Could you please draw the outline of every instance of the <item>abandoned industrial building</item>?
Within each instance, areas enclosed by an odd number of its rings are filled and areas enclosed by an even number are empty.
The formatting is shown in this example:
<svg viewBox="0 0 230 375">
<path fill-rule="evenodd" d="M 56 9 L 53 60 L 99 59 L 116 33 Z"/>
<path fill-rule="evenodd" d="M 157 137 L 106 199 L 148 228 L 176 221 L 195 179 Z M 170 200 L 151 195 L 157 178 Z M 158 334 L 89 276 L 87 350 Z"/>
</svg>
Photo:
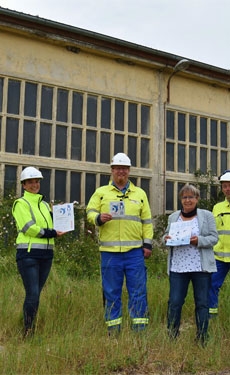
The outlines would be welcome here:
<svg viewBox="0 0 230 375">
<path fill-rule="evenodd" d="M 116 152 L 126 152 L 132 160 L 131 179 L 146 191 L 154 215 L 172 211 L 178 207 L 178 189 L 186 182 L 195 182 L 195 171 L 203 173 L 210 171 L 217 176 L 230 166 L 230 71 L 199 62 L 75 27 L 3 8 L 0 8 L 0 172 L 0 194 L 4 195 L 13 190 L 19 195 L 21 191 L 19 176 L 23 168 L 31 165 L 40 169 L 45 177 L 41 186 L 47 200 L 77 201 L 84 207 L 97 186 L 108 183 L 110 175 L 110 161 Z"/>
</svg>

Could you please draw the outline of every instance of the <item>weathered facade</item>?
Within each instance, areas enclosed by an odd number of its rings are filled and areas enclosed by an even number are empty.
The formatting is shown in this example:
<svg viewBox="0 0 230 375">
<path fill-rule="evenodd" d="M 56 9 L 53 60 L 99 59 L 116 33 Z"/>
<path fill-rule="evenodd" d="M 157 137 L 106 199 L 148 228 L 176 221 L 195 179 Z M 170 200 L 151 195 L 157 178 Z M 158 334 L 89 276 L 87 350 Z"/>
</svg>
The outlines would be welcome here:
<svg viewBox="0 0 230 375">
<path fill-rule="evenodd" d="M 45 178 L 42 184 L 42 190 L 49 199 L 68 201 L 78 200 L 84 206 L 96 187 L 108 182 L 110 171 L 109 163 L 115 152 L 126 152 L 132 160 L 131 179 L 147 191 L 153 214 L 168 212 L 177 208 L 177 189 L 187 181 L 195 181 L 194 172 L 200 170 L 204 173 L 211 170 L 218 175 L 229 166 L 230 122 L 230 76 L 229 71 L 191 60 L 184 71 L 174 71 L 176 64 L 184 57 L 177 56 L 44 19 L 0 8 L 0 179 L 0 191 L 4 194 L 14 188 L 19 195 L 21 190 L 19 176 L 23 167 L 31 165 L 40 168 Z"/>
</svg>

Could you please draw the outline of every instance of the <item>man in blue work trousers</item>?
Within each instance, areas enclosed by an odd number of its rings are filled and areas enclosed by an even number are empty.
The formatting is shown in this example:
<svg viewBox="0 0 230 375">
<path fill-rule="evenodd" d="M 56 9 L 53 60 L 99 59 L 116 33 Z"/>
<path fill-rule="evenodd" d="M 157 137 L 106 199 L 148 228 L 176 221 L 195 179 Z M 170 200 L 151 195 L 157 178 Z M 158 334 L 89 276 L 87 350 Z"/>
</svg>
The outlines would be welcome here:
<svg viewBox="0 0 230 375">
<path fill-rule="evenodd" d="M 128 306 L 129 313 L 133 329 L 137 331 L 143 330 L 147 326 L 149 321 L 147 299 L 147 290 L 146 286 L 147 276 L 145 263 L 145 259 L 150 257 L 152 248 L 153 228 L 151 213 L 146 193 L 140 188 L 135 186 L 129 179 L 131 162 L 129 157 L 123 153 L 118 153 L 113 158 L 111 164 L 111 173 L 112 177 L 109 184 L 98 188 L 91 197 L 87 207 L 87 215 L 88 221 L 99 227 L 99 238 L 101 257 L 101 264 L 102 284 L 105 307 L 105 318 L 109 333 L 114 332 L 119 332 L 122 324 L 122 288 L 125 276 L 129 299 Z"/>
</svg>

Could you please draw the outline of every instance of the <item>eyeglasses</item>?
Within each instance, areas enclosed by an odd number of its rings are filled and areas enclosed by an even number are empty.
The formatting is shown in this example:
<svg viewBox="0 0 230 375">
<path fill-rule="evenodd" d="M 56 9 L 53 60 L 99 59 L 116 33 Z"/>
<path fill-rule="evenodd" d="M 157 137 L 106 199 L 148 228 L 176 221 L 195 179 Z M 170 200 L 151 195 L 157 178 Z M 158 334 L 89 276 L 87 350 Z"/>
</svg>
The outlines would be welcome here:
<svg viewBox="0 0 230 375">
<path fill-rule="evenodd" d="M 191 200 L 197 197 L 193 196 L 184 196 L 180 199 L 185 200 Z"/>
</svg>

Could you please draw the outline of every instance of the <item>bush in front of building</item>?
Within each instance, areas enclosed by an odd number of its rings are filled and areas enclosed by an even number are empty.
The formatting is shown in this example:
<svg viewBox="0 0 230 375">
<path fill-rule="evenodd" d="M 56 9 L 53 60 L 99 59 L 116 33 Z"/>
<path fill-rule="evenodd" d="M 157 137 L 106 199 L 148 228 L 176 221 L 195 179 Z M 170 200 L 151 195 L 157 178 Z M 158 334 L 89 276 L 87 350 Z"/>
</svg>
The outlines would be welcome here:
<svg viewBox="0 0 230 375">
<path fill-rule="evenodd" d="M 13 203 L 16 197 L 12 194 L 8 194 L 7 196 L 1 199 L 0 200 L 0 255 L 4 255 L 6 251 L 8 253 L 9 249 L 13 247 L 14 245 L 17 234 L 17 232 L 15 224 L 14 219 L 11 212 Z"/>
</svg>

